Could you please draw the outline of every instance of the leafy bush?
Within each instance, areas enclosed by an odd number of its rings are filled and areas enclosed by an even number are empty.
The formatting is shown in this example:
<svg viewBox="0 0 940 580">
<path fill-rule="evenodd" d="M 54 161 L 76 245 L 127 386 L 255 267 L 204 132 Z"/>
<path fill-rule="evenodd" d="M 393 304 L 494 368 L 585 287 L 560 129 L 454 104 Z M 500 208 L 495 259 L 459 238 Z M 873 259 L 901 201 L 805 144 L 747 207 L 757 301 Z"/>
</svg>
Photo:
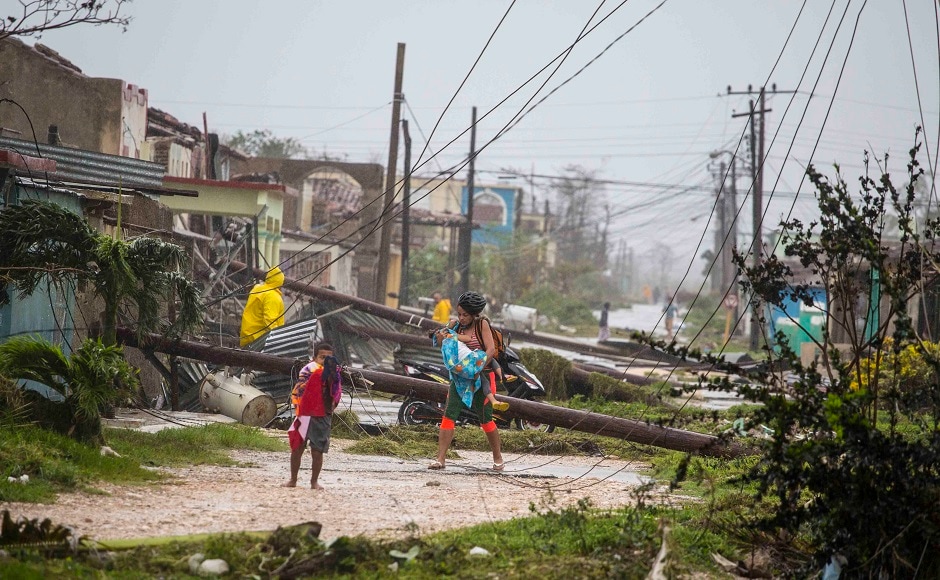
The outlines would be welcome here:
<svg viewBox="0 0 940 580">
<path fill-rule="evenodd" d="M 768 369 L 748 372 L 716 361 L 716 366 L 746 376 L 750 383 L 737 389 L 749 399 L 762 403 L 751 418 L 750 427 L 765 426 L 772 430 L 761 457 L 745 479 L 756 484 L 756 503 L 773 498 L 777 509 L 754 517 L 755 528 L 773 537 L 809 547 L 815 570 L 839 554 L 848 561 L 848 574 L 854 577 L 938 577 L 940 573 L 940 391 L 936 371 L 936 345 L 924 343 L 916 334 L 907 306 L 920 290 L 928 265 L 938 263 L 938 257 L 928 249 L 940 233 L 940 223 L 933 219 L 916 225 L 914 192 L 920 175 L 916 145 L 911 151 L 906 189 L 896 189 L 886 171 L 876 179 L 863 175 L 860 195 L 851 195 L 843 178 L 831 181 L 811 167 L 806 171 L 816 188 L 821 216 L 818 223 L 783 222 L 784 257 L 774 253 L 756 267 L 746 267 L 745 256 L 734 256 L 749 289 L 755 292 L 761 303 L 782 306 L 787 299 L 813 304 L 813 288 L 793 275 L 797 264 L 823 286 L 829 301 L 843 305 L 828 312 L 823 336 L 816 345 L 824 354 L 825 382 L 816 365 L 804 368 L 781 332 L 775 337 L 784 363 L 794 369 L 795 380 L 784 382 Z M 874 367 L 857 355 L 843 359 L 832 343 L 831 334 L 838 325 L 854 329 L 858 297 L 878 297 L 884 314 L 870 338 L 849 332 L 853 354 L 887 344 L 888 354 L 876 350 Z M 916 415 L 897 403 L 902 389 L 916 389 L 921 396 Z M 897 221 L 897 242 L 887 241 L 888 216 Z M 729 390 L 735 386 L 724 379 L 712 379 L 712 386 Z"/>
<path fill-rule="evenodd" d="M 904 345 L 897 345 L 889 336 L 883 343 L 881 347 L 868 357 L 861 360 L 857 368 L 852 370 L 851 388 L 869 390 L 871 384 L 875 383 L 889 387 L 888 393 L 903 409 L 913 411 L 924 409 L 937 405 L 937 401 L 930 400 L 937 395 L 935 388 L 938 382 L 937 365 L 940 360 L 940 344 L 926 341 Z"/>
<path fill-rule="evenodd" d="M 572 366 L 572 361 L 543 349 L 525 348 L 517 350 L 521 361 L 539 380 L 546 389 L 546 399 L 552 401 L 566 400 L 575 393 L 570 392 L 567 380 L 567 375 Z"/>
<path fill-rule="evenodd" d="M 100 339 L 86 339 L 70 356 L 66 356 L 60 347 L 39 337 L 14 337 L 0 345 L 0 373 L 12 378 L 36 381 L 51 388 L 63 398 L 62 402 L 50 401 L 30 391 L 24 395 L 32 403 L 33 419 L 42 425 L 82 440 L 101 440 L 101 412 L 107 408 L 129 398 L 137 384 L 136 370 L 125 361 L 121 347 L 104 345 Z"/>
</svg>

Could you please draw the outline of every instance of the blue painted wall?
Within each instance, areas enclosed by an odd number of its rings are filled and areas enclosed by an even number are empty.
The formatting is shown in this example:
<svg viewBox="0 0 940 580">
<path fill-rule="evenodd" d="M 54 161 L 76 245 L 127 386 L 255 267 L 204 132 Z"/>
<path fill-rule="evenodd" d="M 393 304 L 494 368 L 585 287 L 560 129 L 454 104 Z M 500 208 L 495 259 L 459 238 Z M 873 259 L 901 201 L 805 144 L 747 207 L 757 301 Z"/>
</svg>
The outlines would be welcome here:
<svg viewBox="0 0 940 580">
<path fill-rule="evenodd" d="M 480 243 L 494 245 L 501 247 L 507 246 L 513 232 L 514 223 L 516 195 L 517 189 L 504 187 L 474 187 L 474 221 L 479 227 L 473 231 L 472 238 L 473 243 Z M 477 210 L 478 205 L 485 203 L 495 205 L 494 201 L 503 207 L 501 223 L 480 223 L 480 215 Z M 467 212 L 468 188 L 464 185 L 461 196 L 461 206 L 463 213 Z"/>
<path fill-rule="evenodd" d="M 14 288 L 7 288 L 11 302 L 0 307 L 0 343 L 14 336 L 39 336 L 59 345 L 68 356 L 72 350 L 72 342 L 75 332 L 73 314 L 77 316 L 74 293 L 71 289 L 64 290 L 41 284 L 32 295 L 21 297 Z M 41 199 L 55 203 L 80 215 L 82 211 L 78 197 L 68 192 L 36 188 L 15 184 L 14 204 L 23 199 Z M 58 394 L 43 385 L 29 381 L 27 387 L 41 392 L 52 398 L 57 398 Z"/>
<path fill-rule="evenodd" d="M 783 304 L 783 309 L 774 305 L 770 306 L 770 328 L 771 336 L 775 336 L 779 330 L 784 334 L 791 350 L 799 356 L 802 344 L 813 339 L 821 340 L 826 318 L 828 303 L 825 291 L 821 288 L 813 288 L 809 290 L 814 302 L 814 306 L 808 306 L 800 301 L 789 299 Z M 779 345 L 775 345 L 775 349 L 779 351 Z"/>
</svg>

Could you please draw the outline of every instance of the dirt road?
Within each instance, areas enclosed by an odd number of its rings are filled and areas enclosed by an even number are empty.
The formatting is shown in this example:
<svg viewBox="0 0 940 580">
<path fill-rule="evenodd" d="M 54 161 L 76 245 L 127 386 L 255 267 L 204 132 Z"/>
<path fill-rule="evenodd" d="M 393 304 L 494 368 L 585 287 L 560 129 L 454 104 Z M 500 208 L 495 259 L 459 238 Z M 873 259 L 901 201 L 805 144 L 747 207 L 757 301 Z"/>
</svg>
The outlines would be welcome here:
<svg viewBox="0 0 940 580">
<path fill-rule="evenodd" d="M 487 453 L 460 451 L 461 459 L 449 462 L 446 471 L 427 471 L 428 460 L 355 455 L 342 451 L 349 442 L 335 439 L 319 481 L 327 489 L 314 491 L 308 487 L 280 488 L 288 474 L 288 453 L 240 451 L 231 454 L 241 465 L 237 467 L 202 466 L 164 470 L 174 477 L 164 484 L 143 486 L 98 485 L 105 494 L 83 493 L 62 494 L 54 505 L 5 504 L 14 517 L 49 518 L 55 523 L 71 526 L 79 533 L 99 540 L 267 529 L 314 520 L 323 524 L 321 538 L 363 534 L 374 537 L 398 536 L 414 526 L 422 533 L 529 515 L 529 503 L 538 504 L 551 491 L 557 509 L 588 496 L 596 506 L 611 507 L 633 503 L 632 492 L 640 482 L 639 464 L 585 457 L 526 456 L 504 453 L 507 464 L 503 476 L 486 470 L 492 463 Z M 309 455 L 304 457 L 299 483 L 309 482 Z"/>
</svg>

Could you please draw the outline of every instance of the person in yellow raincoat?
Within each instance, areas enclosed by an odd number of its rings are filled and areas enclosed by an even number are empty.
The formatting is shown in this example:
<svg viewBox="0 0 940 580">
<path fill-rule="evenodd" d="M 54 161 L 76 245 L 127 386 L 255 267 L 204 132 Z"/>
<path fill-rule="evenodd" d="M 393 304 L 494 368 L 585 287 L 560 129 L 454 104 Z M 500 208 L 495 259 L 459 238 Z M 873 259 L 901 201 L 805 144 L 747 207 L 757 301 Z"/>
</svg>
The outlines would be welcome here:
<svg viewBox="0 0 940 580">
<path fill-rule="evenodd" d="M 449 324 L 451 320 L 452 305 L 450 299 L 443 299 L 442 295 L 439 291 L 435 291 L 432 296 L 435 302 L 435 308 L 432 317 L 433 320 L 443 325 Z"/>
<path fill-rule="evenodd" d="M 284 313 L 285 309 L 281 292 L 285 277 L 281 270 L 276 266 L 267 273 L 264 283 L 255 284 L 250 293 L 242 317 L 240 333 L 240 343 L 243 347 L 271 330 L 284 324 Z"/>
</svg>

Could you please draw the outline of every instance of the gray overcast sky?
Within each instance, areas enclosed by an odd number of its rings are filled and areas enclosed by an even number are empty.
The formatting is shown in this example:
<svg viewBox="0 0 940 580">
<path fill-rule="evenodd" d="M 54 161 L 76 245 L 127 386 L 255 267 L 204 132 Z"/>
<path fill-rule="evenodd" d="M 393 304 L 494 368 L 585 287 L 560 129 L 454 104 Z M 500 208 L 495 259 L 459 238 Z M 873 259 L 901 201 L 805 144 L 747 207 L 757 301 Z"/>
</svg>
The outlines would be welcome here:
<svg viewBox="0 0 940 580">
<path fill-rule="evenodd" d="M 794 205 L 794 216 L 811 218 L 815 204 L 800 176 L 821 133 L 814 159 L 819 167 L 839 162 L 851 183 L 860 172 L 863 149 L 892 153 L 895 174 L 903 173 L 905 156 L 921 119 L 902 2 L 886 1 L 762 0 L 669 0 L 583 72 L 538 107 L 511 132 L 480 155 L 476 167 L 490 180 L 505 166 L 551 176 L 573 162 L 598 172 L 603 179 L 674 185 L 687 189 L 610 185 L 607 196 L 618 217 L 611 230 L 641 255 L 659 242 L 673 247 L 675 273 L 681 275 L 692 260 L 695 277 L 703 266 L 694 256 L 712 204 L 714 181 L 708 170 L 710 150 L 735 149 L 746 122 L 730 115 L 747 109 L 748 96 L 725 96 L 726 86 L 738 90 L 768 82 L 782 90 L 799 88 L 802 94 L 772 96 L 767 122 L 766 200 L 776 184 L 767 219 L 772 225 Z M 205 110 L 211 130 L 223 133 L 267 127 L 279 136 L 300 138 L 311 150 L 363 161 L 386 162 L 396 42 L 407 43 L 404 86 L 417 154 L 427 136 L 511 2 L 501 1 L 384 0 L 327 2 L 307 0 L 135 0 L 128 9 L 134 20 L 125 34 L 115 27 L 78 28 L 49 32 L 41 40 L 93 76 L 116 77 L 149 89 L 151 105 L 199 127 Z M 430 142 L 436 152 L 467 127 L 472 104 L 482 116 L 572 43 L 598 7 L 596 2 L 518 0 Z M 936 4 L 930 0 L 909 0 L 907 5 L 926 133 L 932 159 L 936 161 L 940 100 Z M 539 95 L 557 86 L 660 4 L 659 0 L 604 2 L 593 22 L 614 11 L 608 19 L 581 41 Z M 477 143 L 485 143 L 518 112 L 553 69 L 549 69 L 480 123 Z M 467 134 L 423 168 L 433 170 L 458 163 L 468 152 Z M 860 10 L 857 30 L 836 98 L 832 101 Z M 749 204 L 741 214 L 741 232 L 751 232 Z"/>
</svg>

